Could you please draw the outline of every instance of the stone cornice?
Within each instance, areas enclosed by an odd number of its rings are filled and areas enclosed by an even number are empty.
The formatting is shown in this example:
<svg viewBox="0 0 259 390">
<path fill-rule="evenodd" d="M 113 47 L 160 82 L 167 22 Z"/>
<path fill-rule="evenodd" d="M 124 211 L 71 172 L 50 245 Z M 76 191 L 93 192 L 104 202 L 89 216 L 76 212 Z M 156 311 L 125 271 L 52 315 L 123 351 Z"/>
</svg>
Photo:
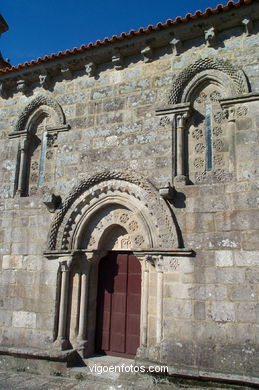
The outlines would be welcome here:
<svg viewBox="0 0 259 390">
<path fill-rule="evenodd" d="M 56 80 L 73 78 L 76 73 L 83 71 L 91 77 L 98 71 L 98 65 L 106 63 L 108 67 L 119 69 L 126 67 L 131 61 L 132 57 L 140 56 L 144 61 L 149 62 L 158 57 L 163 48 L 163 53 L 167 52 L 174 55 L 180 55 L 177 49 L 172 47 L 172 41 L 177 40 L 177 47 L 181 47 L 181 53 L 185 51 L 185 42 L 192 40 L 199 39 L 201 44 L 206 44 L 205 35 L 205 31 L 214 28 L 217 33 L 217 41 L 221 41 L 220 32 L 239 26 L 242 33 L 247 35 L 247 25 L 242 22 L 244 19 L 254 21 L 259 18 L 259 9 L 258 4 L 252 3 L 251 5 L 232 10 L 207 17 L 189 20 L 188 23 L 177 24 L 158 31 L 152 31 L 144 34 L 126 38 L 96 47 L 90 47 L 83 52 L 76 54 L 68 54 L 63 57 L 55 59 L 43 60 L 39 63 L 29 64 L 20 69 L 13 69 L 5 73 L 0 71 L 0 84 L 2 84 L 2 97 L 8 97 L 11 93 L 15 93 L 19 90 L 26 94 L 28 90 L 42 85 L 45 89 Z M 87 72 L 86 65 L 90 63 L 95 67 L 94 71 Z M 249 34 L 256 33 L 250 26 Z M 114 54 L 119 52 L 119 56 Z"/>
</svg>

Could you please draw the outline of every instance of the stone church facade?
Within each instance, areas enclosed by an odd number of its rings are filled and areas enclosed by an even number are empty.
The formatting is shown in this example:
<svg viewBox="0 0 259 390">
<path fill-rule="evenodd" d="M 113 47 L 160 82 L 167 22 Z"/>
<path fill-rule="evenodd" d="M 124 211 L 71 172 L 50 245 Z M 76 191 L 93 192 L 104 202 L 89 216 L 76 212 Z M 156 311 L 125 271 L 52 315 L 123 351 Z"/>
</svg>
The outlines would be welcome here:
<svg viewBox="0 0 259 390">
<path fill-rule="evenodd" d="M 137 362 L 167 364 L 171 374 L 224 378 L 259 383 L 259 213 L 258 208 L 259 104 L 258 30 L 259 8 L 257 1 L 241 1 L 194 14 L 119 36 L 17 66 L 6 64 L 0 69 L 1 207 L 0 349 L 3 360 L 15 365 L 20 358 L 63 362 L 78 354 L 85 359 L 100 349 L 109 354 L 136 357 Z M 106 285 L 106 274 L 115 282 L 111 289 Z"/>
</svg>

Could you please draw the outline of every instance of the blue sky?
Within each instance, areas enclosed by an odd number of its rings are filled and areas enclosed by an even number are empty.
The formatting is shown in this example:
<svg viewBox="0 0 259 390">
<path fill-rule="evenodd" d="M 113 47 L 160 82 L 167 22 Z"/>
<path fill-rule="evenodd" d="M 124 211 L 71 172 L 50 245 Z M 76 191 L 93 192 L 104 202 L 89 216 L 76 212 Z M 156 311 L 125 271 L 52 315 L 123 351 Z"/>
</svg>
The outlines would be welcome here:
<svg viewBox="0 0 259 390">
<path fill-rule="evenodd" d="M 221 1 L 217 0 L 181 0 L 177 1 L 161 0 L 101 1 L 90 1 L 47 0 L 43 1 L 35 0 L 5 0 L 0 7 L 0 11 L 9 26 L 9 31 L 2 35 L 0 41 L 0 49 L 4 58 L 10 58 L 12 66 L 20 63 L 76 47 L 108 37 L 142 27 L 146 27 L 150 24 L 156 25 L 160 21 L 164 23 L 167 19 L 174 19 L 178 16 L 184 16 L 188 12 L 193 13 L 199 9 L 203 11 L 209 7 L 214 8 Z"/>
</svg>

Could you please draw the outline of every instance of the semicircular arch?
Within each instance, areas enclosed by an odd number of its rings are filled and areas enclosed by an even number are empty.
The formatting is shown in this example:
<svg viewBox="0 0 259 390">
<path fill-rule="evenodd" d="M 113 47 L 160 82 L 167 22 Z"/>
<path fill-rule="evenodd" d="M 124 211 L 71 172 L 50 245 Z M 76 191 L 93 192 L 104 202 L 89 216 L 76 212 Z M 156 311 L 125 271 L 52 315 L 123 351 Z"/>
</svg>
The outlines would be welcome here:
<svg viewBox="0 0 259 390">
<path fill-rule="evenodd" d="M 97 249 L 104 231 L 111 225 L 117 225 L 123 227 L 134 241 L 134 247 L 164 249 L 170 249 L 179 247 L 176 227 L 173 220 L 172 213 L 165 201 L 160 197 L 157 189 L 150 181 L 130 171 L 106 171 L 83 179 L 79 185 L 73 188 L 64 201 L 61 208 L 56 214 L 50 230 L 48 246 L 48 250 L 58 250 Z M 93 246 L 89 245 L 91 238 Z"/>
<path fill-rule="evenodd" d="M 207 71 L 208 77 L 210 77 L 210 72 L 215 71 L 220 74 L 220 78 L 217 79 L 219 80 L 222 78 L 227 81 L 228 87 L 231 91 L 232 96 L 243 94 L 249 92 L 249 88 L 247 80 L 245 75 L 243 71 L 232 65 L 229 61 L 218 58 L 205 57 L 207 58 L 201 58 L 196 61 L 185 68 L 176 78 L 173 84 L 169 94 L 168 104 L 175 104 L 188 101 L 186 99 L 187 94 L 186 90 L 190 82 L 203 71 L 204 77 Z"/>
<path fill-rule="evenodd" d="M 16 123 L 15 130 L 17 132 L 27 130 L 28 126 L 30 123 L 30 118 L 35 115 L 33 114 L 41 108 L 40 112 L 46 112 L 48 115 L 51 111 L 54 112 L 55 125 L 62 126 L 66 125 L 66 119 L 63 111 L 61 107 L 57 101 L 50 97 L 46 95 L 39 95 L 33 99 L 23 110 L 18 119 Z"/>
</svg>

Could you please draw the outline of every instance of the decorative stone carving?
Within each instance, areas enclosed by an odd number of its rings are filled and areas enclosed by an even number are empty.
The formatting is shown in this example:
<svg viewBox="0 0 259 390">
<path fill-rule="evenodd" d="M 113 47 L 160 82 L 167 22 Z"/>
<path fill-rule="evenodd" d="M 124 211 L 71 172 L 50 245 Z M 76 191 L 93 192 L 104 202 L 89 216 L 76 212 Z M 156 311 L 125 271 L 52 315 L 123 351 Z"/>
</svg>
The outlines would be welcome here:
<svg viewBox="0 0 259 390">
<path fill-rule="evenodd" d="M 203 137 L 203 130 L 199 128 L 195 128 L 192 132 L 192 137 L 197 140 L 198 140 Z"/>
<path fill-rule="evenodd" d="M 63 237 L 69 243 L 78 221 L 77 215 L 86 215 L 88 206 L 99 199 L 101 195 L 105 200 L 108 185 L 110 195 L 116 199 L 116 196 L 127 196 L 127 205 L 131 198 L 133 202 L 141 202 L 141 212 L 145 214 L 149 220 L 148 224 L 153 224 L 157 229 L 151 229 L 149 234 L 156 234 L 152 239 L 155 245 L 159 247 L 168 248 L 178 247 L 176 229 L 169 209 L 166 203 L 160 197 L 158 192 L 154 186 L 146 179 L 129 171 L 122 172 L 116 171 L 107 171 L 93 176 L 89 176 L 82 180 L 80 184 L 74 188 L 63 202 L 61 207 L 54 219 L 50 230 L 48 246 L 49 250 L 61 249 Z M 87 202 L 84 201 L 83 193 L 87 200 Z M 97 190 L 98 198 L 96 195 Z"/>
<path fill-rule="evenodd" d="M 229 180 L 229 176 L 230 176 L 228 172 L 227 172 L 223 169 L 219 169 L 214 172 L 215 179 L 216 178 L 218 181 L 223 182 Z"/>
<path fill-rule="evenodd" d="M 197 144 L 196 144 L 195 148 L 195 152 L 198 153 L 202 153 L 205 149 L 205 145 L 203 143 L 199 143 Z"/>
<path fill-rule="evenodd" d="M 200 72 L 208 70 L 217 70 L 222 72 L 228 75 L 232 80 L 236 90 L 236 95 L 241 94 L 249 92 L 248 84 L 243 71 L 236 68 L 228 61 L 223 60 L 218 58 L 213 58 L 207 57 L 199 59 L 190 65 L 178 75 L 173 84 L 169 96 L 168 104 L 176 104 L 181 102 L 181 98 L 183 94 L 184 90 L 188 83 L 192 80 L 194 76 Z"/>
<path fill-rule="evenodd" d="M 122 214 L 120 218 L 120 222 L 124 224 L 128 222 L 129 219 L 129 215 L 124 213 L 125 214 Z"/>
<path fill-rule="evenodd" d="M 224 122 L 223 121 L 226 117 L 226 113 L 221 111 L 218 112 L 214 114 L 214 118 L 215 122 L 220 123 Z"/>
<path fill-rule="evenodd" d="M 198 173 L 195 175 L 195 180 L 197 183 L 201 183 L 205 181 L 207 176 L 207 172 L 205 171 Z"/>
<path fill-rule="evenodd" d="M 31 166 L 32 170 L 37 170 L 39 166 L 38 163 L 39 162 L 34 161 Z"/>
<path fill-rule="evenodd" d="M 240 117 L 245 116 L 247 115 L 248 111 L 248 107 L 243 105 L 244 106 L 238 106 L 236 109 L 236 115 Z"/>
<path fill-rule="evenodd" d="M 217 126 L 213 128 L 213 135 L 217 137 L 221 136 L 223 133 L 223 131 L 221 127 Z"/>
<path fill-rule="evenodd" d="M 224 142 L 220 139 L 218 139 L 213 142 L 213 146 L 215 150 L 215 151 L 219 152 L 222 151 L 222 150 L 224 146 Z"/>
<path fill-rule="evenodd" d="M 46 157 L 48 160 L 52 159 L 53 155 L 53 152 L 51 151 L 47 151 L 46 153 Z"/>
<path fill-rule="evenodd" d="M 215 46 L 217 41 L 216 36 L 215 28 L 213 27 L 212 27 L 209 29 L 204 31 L 206 44 L 207 46 L 211 47 Z"/>
<path fill-rule="evenodd" d="M 48 133 L 47 136 L 47 146 L 50 147 L 55 146 L 56 140 L 57 142 L 58 134 L 57 132 L 54 133 Z"/>
<path fill-rule="evenodd" d="M 205 163 L 204 159 L 203 159 L 199 157 L 195 159 L 193 164 L 195 164 L 193 165 L 197 168 L 202 168 L 204 167 L 204 163 Z"/>
<path fill-rule="evenodd" d="M 132 232 L 136 231 L 138 229 L 138 225 L 137 221 L 134 220 L 130 222 L 129 225 L 129 231 Z"/>
<path fill-rule="evenodd" d="M 216 91 L 213 91 L 210 95 L 210 100 L 214 102 L 217 101 L 219 101 L 220 100 L 222 96 L 221 96 L 220 92 Z"/>
<path fill-rule="evenodd" d="M 168 127 L 166 126 L 170 125 L 171 120 L 170 119 L 168 116 L 165 116 L 161 118 L 159 124 L 160 122 L 160 126 L 164 127 Z"/>
<path fill-rule="evenodd" d="M 214 165 L 218 166 L 222 166 L 223 164 L 223 157 L 220 155 L 214 155 L 213 159 L 214 163 Z"/>
</svg>

